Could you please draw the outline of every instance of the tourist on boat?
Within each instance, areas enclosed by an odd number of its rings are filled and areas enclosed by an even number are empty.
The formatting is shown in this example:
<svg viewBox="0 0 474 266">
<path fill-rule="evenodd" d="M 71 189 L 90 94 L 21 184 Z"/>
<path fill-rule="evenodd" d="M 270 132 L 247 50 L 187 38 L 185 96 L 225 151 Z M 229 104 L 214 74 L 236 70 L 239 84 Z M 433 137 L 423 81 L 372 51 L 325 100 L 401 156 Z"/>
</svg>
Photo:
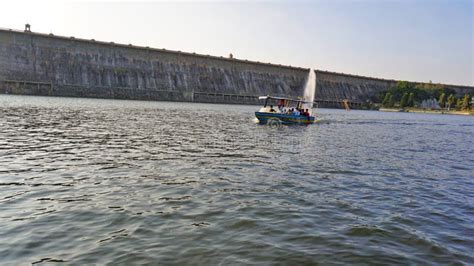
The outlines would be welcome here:
<svg viewBox="0 0 474 266">
<path fill-rule="evenodd" d="M 292 115 L 297 116 L 301 115 L 300 114 L 300 112 L 296 109 L 295 109 L 292 114 Z"/>
<path fill-rule="evenodd" d="M 270 112 L 276 112 L 276 111 L 273 107 L 273 105 L 270 105 Z"/>
<path fill-rule="evenodd" d="M 280 110 L 282 110 L 282 109 L 285 105 L 285 100 L 284 99 L 280 99 L 279 101 L 278 99 L 278 104 L 277 105 Z"/>
</svg>

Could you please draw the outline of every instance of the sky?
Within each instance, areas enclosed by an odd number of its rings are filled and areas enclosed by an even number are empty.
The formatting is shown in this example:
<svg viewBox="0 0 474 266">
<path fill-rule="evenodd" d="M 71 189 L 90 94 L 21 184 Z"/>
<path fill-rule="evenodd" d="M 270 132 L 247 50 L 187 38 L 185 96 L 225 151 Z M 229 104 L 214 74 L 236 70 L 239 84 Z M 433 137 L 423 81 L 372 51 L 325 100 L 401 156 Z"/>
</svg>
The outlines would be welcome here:
<svg viewBox="0 0 474 266">
<path fill-rule="evenodd" d="M 1 0 L 0 27 L 22 30 L 25 23 L 31 23 L 31 31 L 120 43 L 131 44 L 221 56 L 228 56 L 230 52 L 236 58 L 390 79 L 453 84 L 474 86 L 474 0 L 332 0 L 296 1 L 140 1 L 35 1 Z"/>
</svg>

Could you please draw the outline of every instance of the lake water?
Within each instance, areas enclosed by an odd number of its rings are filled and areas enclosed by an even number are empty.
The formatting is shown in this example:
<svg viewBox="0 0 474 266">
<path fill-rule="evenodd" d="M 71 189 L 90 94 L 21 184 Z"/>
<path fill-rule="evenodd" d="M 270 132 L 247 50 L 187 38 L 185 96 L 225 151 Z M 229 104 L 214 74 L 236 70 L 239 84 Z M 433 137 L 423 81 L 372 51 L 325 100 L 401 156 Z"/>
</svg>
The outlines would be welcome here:
<svg viewBox="0 0 474 266">
<path fill-rule="evenodd" d="M 62 262 L 66 264 L 103 263 L 222 264 L 267 264 L 358 263 L 367 264 L 406 263 L 429 264 L 474 263 L 474 117 L 319 109 L 320 118 L 325 122 L 318 125 L 272 128 L 255 124 L 253 112 L 259 107 L 248 106 L 37 97 L 0 95 L 0 264 L 26 264 L 38 262 Z"/>
</svg>

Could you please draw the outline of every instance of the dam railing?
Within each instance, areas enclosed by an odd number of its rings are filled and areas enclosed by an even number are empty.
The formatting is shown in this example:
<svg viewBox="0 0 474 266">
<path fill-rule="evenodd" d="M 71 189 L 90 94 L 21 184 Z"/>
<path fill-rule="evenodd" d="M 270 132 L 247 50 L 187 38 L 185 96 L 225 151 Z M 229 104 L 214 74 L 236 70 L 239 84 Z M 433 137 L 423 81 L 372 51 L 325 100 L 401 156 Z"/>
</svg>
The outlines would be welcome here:
<svg viewBox="0 0 474 266">
<path fill-rule="evenodd" d="M 193 92 L 193 102 L 216 103 L 244 104 L 257 105 L 263 104 L 258 98 L 262 95 L 252 95 L 230 94 L 210 92 Z M 318 107 L 337 108 L 345 108 L 346 104 L 351 108 L 358 109 L 367 104 L 363 102 L 349 101 L 345 99 L 328 100 L 322 99 L 315 99 L 314 102 L 318 103 Z M 289 97 L 284 95 L 273 95 L 276 97 Z"/>
</svg>

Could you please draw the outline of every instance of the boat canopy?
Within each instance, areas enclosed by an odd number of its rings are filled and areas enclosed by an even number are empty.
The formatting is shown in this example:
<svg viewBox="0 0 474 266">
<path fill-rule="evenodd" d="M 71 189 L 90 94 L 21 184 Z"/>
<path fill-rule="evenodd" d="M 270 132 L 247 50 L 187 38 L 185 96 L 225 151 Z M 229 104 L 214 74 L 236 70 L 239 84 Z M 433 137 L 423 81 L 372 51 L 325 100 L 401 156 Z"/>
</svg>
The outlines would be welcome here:
<svg viewBox="0 0 474 266">
<path fill-rule="evenodd" d="M 281 97 L 277 97 L 266 95 L 268 96 L 259 96 L 259 100 L 272 100 L 270 99 L 277 100 L 282 100 L 292 102 L 307 103 L 311 103 L 311 101 L 305 101 L 301 99 L 296 99 Z M 315 103 L 314 101 L 313 103 Z"/>
</svg>

